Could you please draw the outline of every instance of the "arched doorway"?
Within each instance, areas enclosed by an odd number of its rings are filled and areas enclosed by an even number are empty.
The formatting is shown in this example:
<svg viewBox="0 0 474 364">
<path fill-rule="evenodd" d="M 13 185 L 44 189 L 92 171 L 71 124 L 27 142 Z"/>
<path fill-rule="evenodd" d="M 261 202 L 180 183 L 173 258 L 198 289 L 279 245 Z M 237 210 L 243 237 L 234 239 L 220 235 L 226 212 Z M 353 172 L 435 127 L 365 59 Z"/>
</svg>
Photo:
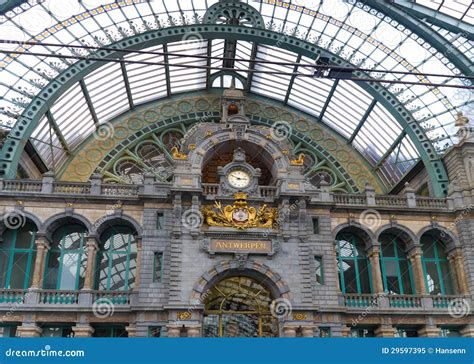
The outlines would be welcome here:
<svg viewBox="0 0 474 364">
<path fill-rule="evenodd" d="M 203 336 L 208 337 L 278 337 L 278 319 L 271 314 L 270 307 L 273 298 L 269 290 L 260 283 L 251 278 L 243 276 L 238 276 L 227 278 L 220 281 L 211 288 L 206 296 L 203 323 Z"/>
</svg>

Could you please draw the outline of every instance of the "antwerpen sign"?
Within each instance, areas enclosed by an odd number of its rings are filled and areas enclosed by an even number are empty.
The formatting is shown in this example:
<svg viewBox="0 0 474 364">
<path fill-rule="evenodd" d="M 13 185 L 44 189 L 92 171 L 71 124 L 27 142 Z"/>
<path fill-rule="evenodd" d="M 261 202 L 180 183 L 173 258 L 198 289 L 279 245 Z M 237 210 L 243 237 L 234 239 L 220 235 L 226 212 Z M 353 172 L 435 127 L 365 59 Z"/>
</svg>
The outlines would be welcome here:
<svg viewBox="0 0 474 364">
<path fill-rule="evenodd" d="M 273 250 L 272 249 L 272 242 L 263 240 L 231 240 L 211 239 L 210 250 L 216 253 L 242 253 L 265 254 L 271 254 Z"/>
</svg>

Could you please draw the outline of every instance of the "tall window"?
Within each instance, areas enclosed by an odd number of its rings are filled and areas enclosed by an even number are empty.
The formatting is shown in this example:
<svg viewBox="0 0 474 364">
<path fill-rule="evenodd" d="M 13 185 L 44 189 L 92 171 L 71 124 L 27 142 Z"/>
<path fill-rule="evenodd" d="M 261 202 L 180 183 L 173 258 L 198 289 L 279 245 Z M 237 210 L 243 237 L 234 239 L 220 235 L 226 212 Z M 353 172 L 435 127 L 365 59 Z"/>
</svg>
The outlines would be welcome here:
<svg viewBox="0 0 474 364">
<path fill-rule="evenodd" d="M 96 289 L 103 290 L 128 290 L 133 289 L 135 281 L 137 250 L 137 246 L 134 232 L 131 228 L 124 226 L 111 227 L 101 235 L 100 249 L 97 256 L 95 281 Z"/>
<path fill-rule="evenodd" d="M 323 285 L 324 283 L 324 274 L 323 261 L 321 256 L 315 256 L 315 275 L 316 283 L 319 285 Z"/>
<path fill-rule="evenodd" d="M 0 242 L 0 287 L 10 289 L 27 289 L 31 284 L 36 253 L 36 246 L 35 242 L 36 228 L 32 223 L 27 223 L 20 229 L 8 230 L 4 233 L 2 242 Z"/>
<path fill-rule="evenodd" d="M 414 289 L 411 267 L 404 251 L 404 243 L 397 237 L 391 234 L 382 234 L 380 238 L 381 250 L 380 262 L 385 292 L 397 294 L 414 294 Z"/>
<path fill-rule="evenodd" d="M 355 235 L 347 233 L 337 235 L 337 255 L 340 283 L 341 289 L 343 293 L 372 293 L 370 267 L 365 251 L 364 243 L 360 238 Z"/>
<path fill-rule="evenodd" d="M 423 254 L 422 258 L 424 274 L 427 292 L 432 295 L 449 295 L 454 294 L 452 274 L 451 273 L 445 250 L 445 247 L 442 241 L 431 235 L 424 235 L 421 240 Z"/>
<path fill-rule="evenodd" d="M 86 266 L 85 241 L 85 228 L 80 225 L 65 225 L 56 230 L 52 238 L 51 248 L 48 252 L 46 260 L 46 267 L 44 275 L 44 289 L 70 290 L 78 290 L 82 288 L 84 282 Z"/>
</svg>

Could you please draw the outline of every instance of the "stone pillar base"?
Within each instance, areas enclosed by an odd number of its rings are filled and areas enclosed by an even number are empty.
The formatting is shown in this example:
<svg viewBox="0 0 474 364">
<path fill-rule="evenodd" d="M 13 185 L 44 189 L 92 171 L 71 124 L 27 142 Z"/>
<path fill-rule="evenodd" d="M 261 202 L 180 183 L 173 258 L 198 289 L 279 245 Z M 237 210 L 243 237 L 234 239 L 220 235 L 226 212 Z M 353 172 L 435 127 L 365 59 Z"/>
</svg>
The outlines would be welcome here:
<svg viewBox="0 0 474 364">
<path fill-rule="evenodd" d="M 395 329 L 391 326 L 379 326 L 375 331 L 376 338 L 377 337 L 394 337 Z"/>
<path fill-rule="evenodd" d="M 196 326 L 194 327 L 188 327 L 186 328 L 187 332 L 187 336 L 190 337 L 196 338 L 197 337 L 201 337 L 201 328 L 200 326 Z"/>
<path fill-rule="evenodd" d="M 467 325 L 467 326 L 460 330 L 460 334 L 464 337 L 467 337 L 474 338 L 474 325 Z"/>
<path fill-rule="evenodd" d="M 296 327 L 290 327 L 286 326 L 288 327 L 283 327 L 283 336 L 286 337 L 296 337 Z"/>
<path fill-rule="evenodd" d="M 418 331 L 418 335 L 421 337 L 439 337 L 440 335 L 440 328 L 436 327 L 425 327 L 419 330 Z"/>
<path fill-rule="evenodd" d="M 312 327 L 302 327 L 301 332 L 302 330 L 302 336 L 305 337 L 314 337 L 314 328 Z"/>
<path fill-rule="evenodd" d="M 136 326 L 137 325 L 129 325 L 125 327 L 126 331 L 127 331 L 128 335 L 129 338 L 138 336 L 136 334 L 137 329 Z"/>
<path fill-rule="evenodd" d="M 175 338 L 180 337 L 181 329 L 180 327 L 172 326 L 168 326 L 167 329 L 167 337 L 171 337 Z"/>
<path fill-rule="evenodd" d="M 35 324 L 26 324 L 28 325 L 23 324 L 22 326 L 17 327 L 17 333 L 18 333 L 20 337 L 28 337 L 32 338 L 36 337 L 40 337 L 42 332 L 42 329 Z"/>
<path fill-rule="evenodd" d="M 86 338 L 91 337 L 94 332 L 94 328 L 88 324 L 76 324 L 78 325 L 72 327 L 72 329 L 74 333 L 74 337 L 77 338 Z"/>
</svg>

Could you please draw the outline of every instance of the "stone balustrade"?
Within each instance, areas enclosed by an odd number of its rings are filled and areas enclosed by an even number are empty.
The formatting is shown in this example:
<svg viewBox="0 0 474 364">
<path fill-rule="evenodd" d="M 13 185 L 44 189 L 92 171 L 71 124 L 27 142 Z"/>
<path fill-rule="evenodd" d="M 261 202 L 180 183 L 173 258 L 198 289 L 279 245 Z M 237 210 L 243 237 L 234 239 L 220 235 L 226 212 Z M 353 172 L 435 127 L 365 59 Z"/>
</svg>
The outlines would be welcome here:
<svg viewBox="0 0 474 364">
<path fill-rule="evenodd" d="M 42 181 L 22 180 L 0 180 L 0 195 L 13 195 L 17 197 L 32 195 L 43 194 L 62 196 L 66 195 L 80 198 L 84 196 L 99 196 L 103 198 L 122 198 L 137 199 L 144 194 L 159 197 L 167 197 L 172 187 L 172 183 L 162 182 L 158 183 L 152 182 L 152 185 L 112 184 L 102 183 L 101 179 L 94 179 L 89 182 L 70 182 L 56 181 L 50 176 L 45 176 Z M 355 207 L 389 209 L 395 208 L 399 209 L 440 210 L 452 210 L 456 208 L 455 204 L 451 198 L 436 198 L 416 196 L 410 190 L 404 195 L 375 195 L 369 191 L 359 194 L 335 193 L 323 193 L 319 190 L 315 190 L 311 195 L 311 203 L 317 203 L 332 204 L 336 207 Z M 274 186 L 259 186 L 260 197 L 267 200 L 280 198 L 280 189 Z M 219 184 L 202 184 L 202 195 L 209 197 L 218 196 Z"/>
<path fill-rule="evenodd" d="M 471 300 L 470 296 L 460 295 L 441 296 L 419 295 L 373 294 L 343 294 L 341 301 L 346 308 L 352 311 L 375 311 L 379 310 L 388 311 L 406 310 L 448 312 L 454 309 L 459 309 L 459 305 L 467 307 L 471 307 Z"/>
</svg>

